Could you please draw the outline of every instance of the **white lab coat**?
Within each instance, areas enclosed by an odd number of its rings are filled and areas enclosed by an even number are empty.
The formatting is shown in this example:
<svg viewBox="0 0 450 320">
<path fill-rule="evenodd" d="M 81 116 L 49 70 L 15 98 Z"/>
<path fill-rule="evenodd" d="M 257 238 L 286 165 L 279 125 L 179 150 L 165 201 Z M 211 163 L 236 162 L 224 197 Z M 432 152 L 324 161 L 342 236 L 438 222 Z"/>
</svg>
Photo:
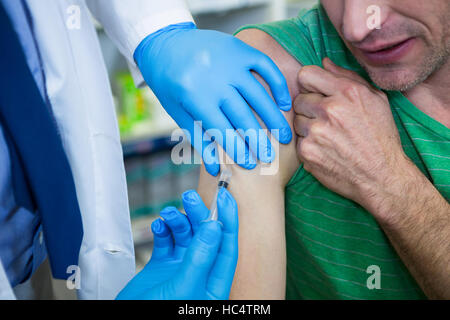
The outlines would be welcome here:
<svg viewBox="0 0 450 320">
<path fill-rule="evenodd" d="M 78 296 L 82 299 L 113 299 L 135 273 L 134 254 L 122 151 L 109 80 L 94 27 L 88 11 L 88 6 L 129 62 L 136 83 L 141 84 L 143 79 L 135 65 L 132 56 L 140 41 L 148 35 L 166 25 L 193 20 L 183 0 L 27 0 L 33 18 L 36 35 L 45 70 L 47 90 L 73 174 L 83 221 L 84 234 L 79 261 L 81 280 Z M 0 298 L 14 298 L 14 295 L 0 263 Z M 69 28 L 67 23 L 79 9 L 80 29 Z"/>
</svg>

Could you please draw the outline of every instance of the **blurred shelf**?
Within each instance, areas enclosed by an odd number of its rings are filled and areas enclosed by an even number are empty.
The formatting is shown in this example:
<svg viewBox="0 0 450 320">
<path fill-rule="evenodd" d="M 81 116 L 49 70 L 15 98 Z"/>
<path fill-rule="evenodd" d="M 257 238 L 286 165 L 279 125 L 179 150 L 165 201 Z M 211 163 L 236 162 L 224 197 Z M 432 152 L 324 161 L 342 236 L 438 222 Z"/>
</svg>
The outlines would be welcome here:
<svg viewBox="0 0 450 320">
<path fill-rule="evenodd" d="M 224 13 L 233 10 L 248 8 L 271 4 L 274 0 L 217 0 L 213 1 L 209 0 L 188 0 L 187 3 L 192 15 L 202 15 Z M 103 26 L 99 23 L 97 19 L 91 15 L 95 27 L 98 32 L 104 32 Z"/>
<path fill-rule="evenodd" d="M 298 13 L 300 10 L 305 9 L 309 9 L 318 4 L 319 1 L 317 0 L 302 0 L 300 1 L 288 1 L 286 4 L 286 10 L 289 12 L 294 12 Z"/>
<path fill-rule="evenodd" d="M 122 142 L 122 146 L 124 158 L 128 158 L 136 156 L 149 154 L 173 148 L 180 141 L 172 141 L 170 135 L 165 136 L 158 136 L 143 138 L 135 139 Z"/>
<path fill-rule="evenodd" d="M 158 103 L 153 106 L 152 112 L 155 118 L 147 121 L 142 121 L 134 124 L 131 130 L 126 133 L 121 133 L 122 144 L 124 156 L 126 158 L 142 155 L 146 155 L 164 150 L 170 149 L 180 142 L 178 141 L 171 141 L 172 133 L 179 128 L 176 124 Z"/>
<path fill-rule="evenodd" d="M 159 215 L 155 215 L 153 216 L 148 216 L 136 219 L 132 219 L 133 240 L 135 245 L 135 247 L 152 245 L 151 244 L 153 241 L 153 234 L 151 231 L 151 225 L 155 220 L 159 218 Z"/>
<path fill-rule="evenodd" d="M 193 15 L 215 14 L 220 13 L 227 12 L 227 11 L 258 6 L 270 4 L 273 1 L 269 0 L 217 0 L 213 1 L 207 0 L 188 0 L 188 5 Z"/>
</svg>

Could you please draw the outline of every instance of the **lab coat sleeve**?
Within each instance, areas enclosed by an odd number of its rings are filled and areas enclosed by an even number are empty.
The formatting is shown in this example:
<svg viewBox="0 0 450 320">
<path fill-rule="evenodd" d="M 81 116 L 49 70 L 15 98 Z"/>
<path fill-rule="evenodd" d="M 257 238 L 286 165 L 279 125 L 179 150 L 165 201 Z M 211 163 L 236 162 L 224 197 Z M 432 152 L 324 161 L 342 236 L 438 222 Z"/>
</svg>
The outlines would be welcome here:
<svg viewBox="0 0 450 320">
<path fill-rule="evenodd" d="M 16 298 L 10 285 L 9 279 L 8 279 L 1 260 L 0 258 L 0 300 L 15 300 Z"/>
<path fill-rule="evenodd" d="M 144 80 L 134 60 L 133 55 L 136 49 L 142 40 L 149 35 L 169 25 L 184 22 L 193 22 L 193 19 L 184 0 L 86 0 L 87 5 L 94 16 L 102 25 L 108 35 L 113 41 L 121 52 L 127 59 L 136 85 L 140 86 L 144 84 Z"/>
</svg>

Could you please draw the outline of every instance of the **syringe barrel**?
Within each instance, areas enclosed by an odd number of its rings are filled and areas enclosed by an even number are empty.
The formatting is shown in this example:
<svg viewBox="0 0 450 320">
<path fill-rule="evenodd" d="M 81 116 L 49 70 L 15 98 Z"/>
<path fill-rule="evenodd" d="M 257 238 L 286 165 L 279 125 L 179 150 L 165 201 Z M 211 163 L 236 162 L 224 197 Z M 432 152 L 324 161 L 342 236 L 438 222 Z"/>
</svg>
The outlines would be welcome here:
<svg viewBox="0 0 450 320">
<path fill-rule="evenodd" d="M 222 172 L 220 176 L 216 191 L 212 202 L 210 206 L 210 213 L 208 219 L 205 221 L 217 221 L 218 219 L 218 215 L 217 200 L 220 190 L 220 189 L 224 188 L 227 189 L 229 185 L 231 177 L 232 176 L 231 171 L 225 168 Z"/>
</svg>

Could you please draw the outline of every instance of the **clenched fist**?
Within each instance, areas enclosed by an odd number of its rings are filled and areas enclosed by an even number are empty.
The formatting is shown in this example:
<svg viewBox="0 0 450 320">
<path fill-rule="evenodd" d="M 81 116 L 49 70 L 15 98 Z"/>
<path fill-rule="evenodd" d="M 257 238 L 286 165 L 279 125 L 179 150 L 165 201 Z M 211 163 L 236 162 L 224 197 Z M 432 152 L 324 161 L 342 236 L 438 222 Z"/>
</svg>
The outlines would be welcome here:
<svg viewBox="0 0 450 320">
<path fill-rule="evenodd" d="M 376 89 L 354 72 L 336 66 L 329 58 L 323 61 L 324 69 L 317 66 L 306 66 L 301 69 L 298 78 L 303 92 L 295 99 L 295 131 L 298 136 L 297 149 L 298 155 L 305 168 L 328 188 L 358 203 L 370 211 L 381 204 L 395 189 L 396 184 L 401 189 L 399 181 L 412 164 L 403 151 L 398 132 L 390 108 L 389 101 L 384 93 Z"/>
</svg>

